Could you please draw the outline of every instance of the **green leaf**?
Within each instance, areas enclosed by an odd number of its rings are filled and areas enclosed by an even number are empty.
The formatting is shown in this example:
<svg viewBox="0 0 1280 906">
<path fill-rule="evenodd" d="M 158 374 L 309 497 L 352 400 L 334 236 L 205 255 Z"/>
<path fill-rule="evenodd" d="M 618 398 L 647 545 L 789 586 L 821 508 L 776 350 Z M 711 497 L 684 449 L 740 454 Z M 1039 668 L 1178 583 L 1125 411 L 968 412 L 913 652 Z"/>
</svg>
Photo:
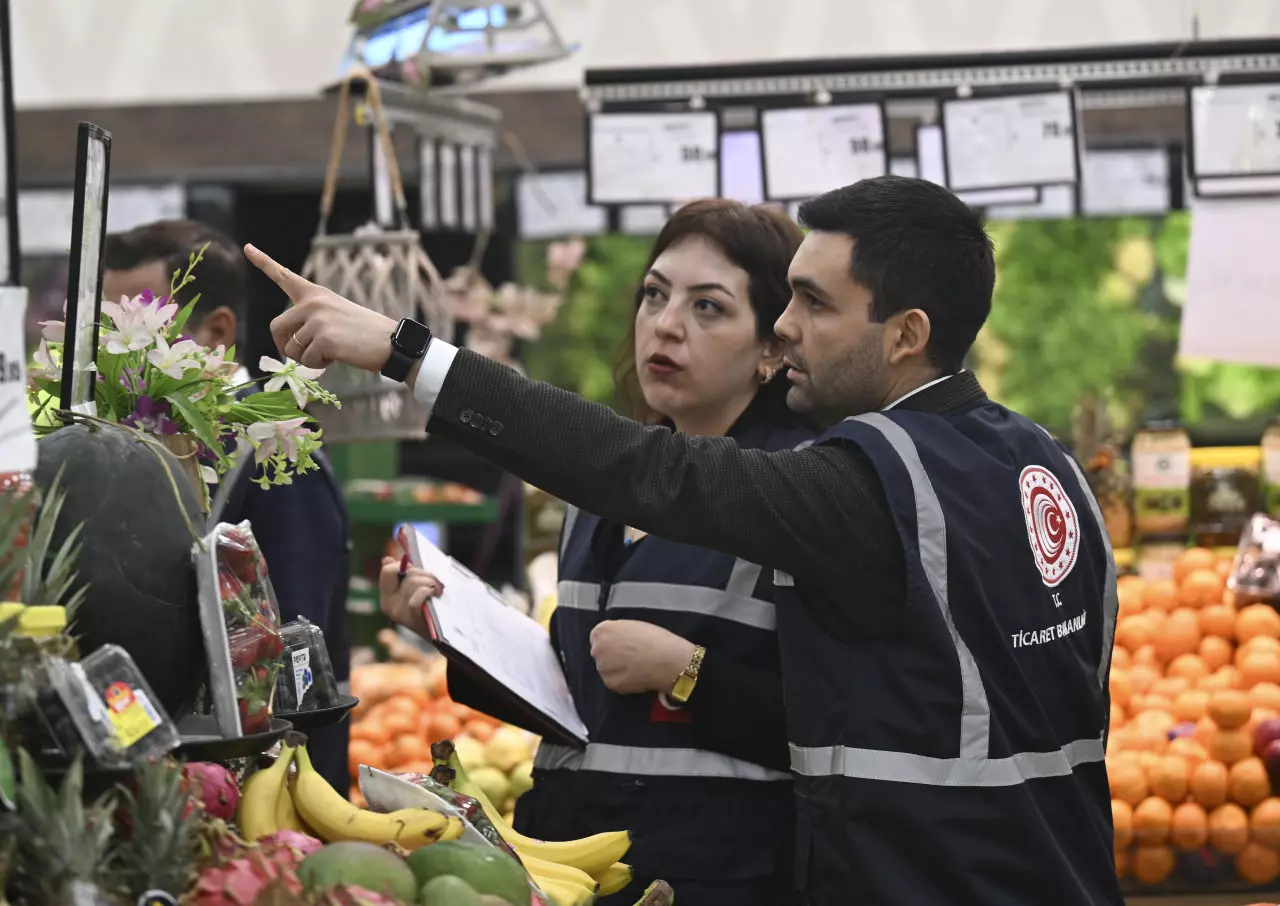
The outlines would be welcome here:
<svg viewBox="0 0 1280 906">
<path fill-rule="evenodd" d="M 207 447 L 216 454 L 221 455 L 222 450 L 214 424 L 210 421 L 194 402 L 184 395 L 179 393 L 173 393 L 164 397 L 182 417 L 193 434 Z"/>
<path fill-rule="evenodd" d="M 169 329 L 167 339 L 177 338 L 182 335 L 183 330 L 191 314 L 199 301 L 200 295 L 196 294 L 189 302 L 184 305 L 175 317 Z"/>
<path fill-rule="evenodd" d="M 14 765 L 11 753 L 6 743 L 0 738 L 0 805 L 12 812 L 16 807 L 16 779 Z"/>
</svg>

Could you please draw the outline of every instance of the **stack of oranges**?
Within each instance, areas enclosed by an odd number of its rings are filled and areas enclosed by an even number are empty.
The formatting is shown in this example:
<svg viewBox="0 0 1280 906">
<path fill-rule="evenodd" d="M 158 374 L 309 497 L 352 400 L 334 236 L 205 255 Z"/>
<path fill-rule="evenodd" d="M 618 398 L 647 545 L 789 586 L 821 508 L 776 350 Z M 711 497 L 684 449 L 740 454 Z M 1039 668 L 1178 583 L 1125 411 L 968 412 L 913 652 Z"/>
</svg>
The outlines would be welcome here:
<svg viewBox="0 0 1280 906">
<path fill-rule="evenodd" d="M 384 770 L 430 774 L 433 764 L 430 745 L 440 740 L 470 738 L 481 744 L 488 742 L 500 722 L 452 700 L 448 695 L 444 661 L 438 659 L 430 665 L 386 663 L 353 668 L 351 678 L 352 694 L 361 699 L 350 730 L 349 767 L 353 783 L 350 793 L 353 801 L 360 802 L 359 790 L 355 784 L 360 764 Z"/>
<path fill-rule="evenodd" d="M 1272 719 L 1280 717 L 1280 613 L 1264 603 L 1238 605 L 1227 585 L 1232 557 L 1196 547 L 1178 557 L 1171 580 L 1145 581 L 1136 577 L 1120 578 L 1119 608 L 1110 681 L 1111 718 L 1107 757 L 1115 832 L 1115 854 L 1118 873 L 1143 885 L 1160 885 L 1178 870 L 1192 881 L 1212 882 L 1234 874 L 1252 885 L 1268 884 L 1280 876 L 1280 797 L 1274 796 L 1264 749 L 1278 726 Z"/>
</svg>

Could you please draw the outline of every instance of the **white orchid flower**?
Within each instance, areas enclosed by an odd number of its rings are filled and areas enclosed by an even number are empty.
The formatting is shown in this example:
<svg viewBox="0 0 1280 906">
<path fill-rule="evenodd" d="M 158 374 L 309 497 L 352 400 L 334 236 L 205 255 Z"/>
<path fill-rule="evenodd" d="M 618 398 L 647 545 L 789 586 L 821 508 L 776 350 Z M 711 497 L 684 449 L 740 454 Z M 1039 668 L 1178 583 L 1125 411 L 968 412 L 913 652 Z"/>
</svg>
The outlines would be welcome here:
<svg viewBox="0 0 1280 906">
<path fill-rule="evenodd" d="M 267 381 L 264 388 L 268 392 L 274 392 L 288 386 L 294 397 L 299 409 L 304 408 L 309 399 L 308 391 L 303 381 L 314 381 L 324 374 L 324 369 L 309 368 L 293 361 L 283 363 L 269 356 L 262 356 L 258 365 L 262 371 L 275 375 Z"/>
</svg>

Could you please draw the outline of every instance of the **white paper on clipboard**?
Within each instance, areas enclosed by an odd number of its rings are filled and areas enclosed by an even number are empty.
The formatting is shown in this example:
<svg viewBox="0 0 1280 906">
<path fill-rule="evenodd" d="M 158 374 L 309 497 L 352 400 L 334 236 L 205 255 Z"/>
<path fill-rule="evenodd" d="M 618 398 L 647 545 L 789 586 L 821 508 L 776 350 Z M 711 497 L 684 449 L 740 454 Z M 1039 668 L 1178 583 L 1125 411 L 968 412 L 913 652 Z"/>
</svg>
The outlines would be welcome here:
<svg viewBox="0 0 1280 906">
<path fill-rule="evenodd" d="M 552 647 L 546 630 L 531 618 L 510 607 L 497 591 L 407 525 L 407 550 L 414 565 L 436 575 L 446 590 L 429 602 L 438 630 L 437 644 L 459 654 L 530 707 L 585 744 L 589 733 L 576 708 L 560 663 Z"/>
</svg>

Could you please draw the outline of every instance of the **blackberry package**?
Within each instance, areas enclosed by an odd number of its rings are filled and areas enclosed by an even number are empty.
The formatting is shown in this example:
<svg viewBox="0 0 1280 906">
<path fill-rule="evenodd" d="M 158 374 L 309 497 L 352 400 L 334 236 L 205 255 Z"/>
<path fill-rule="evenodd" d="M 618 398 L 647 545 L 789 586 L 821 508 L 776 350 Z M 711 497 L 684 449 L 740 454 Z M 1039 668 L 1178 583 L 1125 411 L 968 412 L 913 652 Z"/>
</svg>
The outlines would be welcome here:
<svg viewBox="0 0 1280 906">
<path fill-rule="evenodd" d="M 275 699 L 277 712 L 288 713 L 311 711 L 336 706 L 339 699 L 338 686 L 322 629 L 304 618 L 300 618 L 285 625 L 280 631 L 283 648 L 280 670 L 278 674 Z"/>
</svg>

